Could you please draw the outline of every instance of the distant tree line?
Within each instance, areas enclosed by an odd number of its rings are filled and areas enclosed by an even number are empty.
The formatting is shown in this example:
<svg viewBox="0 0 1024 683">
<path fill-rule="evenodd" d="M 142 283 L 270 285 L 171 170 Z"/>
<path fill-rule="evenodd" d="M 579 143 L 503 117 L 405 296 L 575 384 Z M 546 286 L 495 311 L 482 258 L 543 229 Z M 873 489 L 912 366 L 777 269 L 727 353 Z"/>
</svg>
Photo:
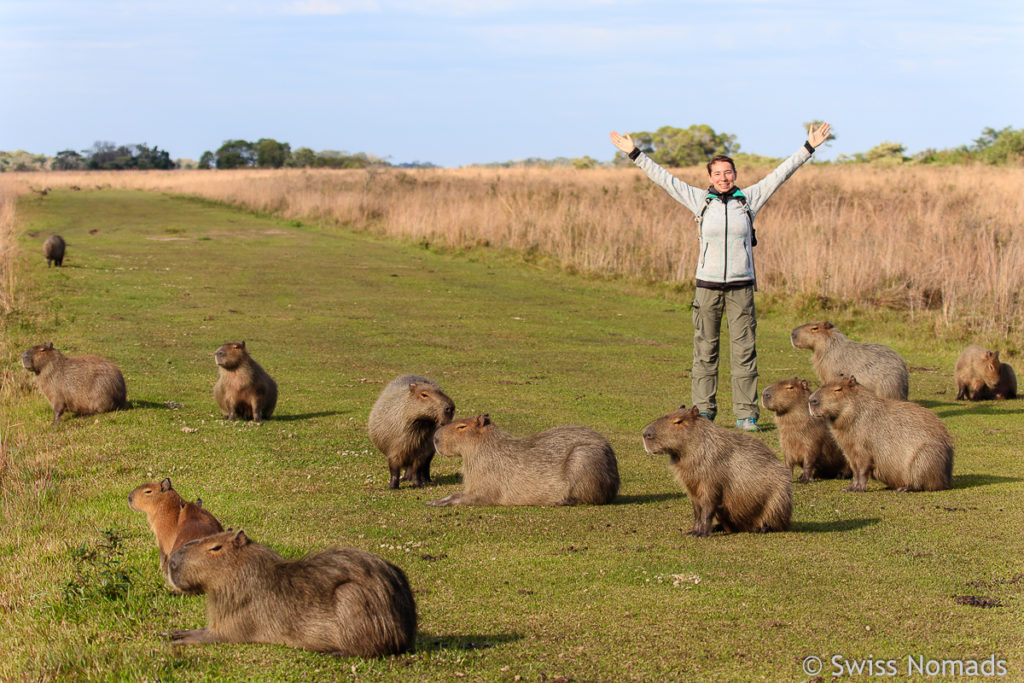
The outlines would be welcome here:
<svg viewBox="0 0 1024 683">
<path fill-rule="evenodd" d="M 870 163 L 878 165 L 897 165 L 905 163 L 914 163 L 946 165 L 979 162 L 994 165 L 1024 165 L 1024 129 L 1016 129 L 1009 126 L 1000 129 L 987 127 L 982 130 L 980 137 L 974 140 L 973 144 L 942 150 L 931 148 L 907 157 L 905 146 L 898 142 L 884 141 L 866 152 L 850 155 L 840 155 L 836 161 L 842 163 Z"/>
<path fill-rule="evenodd" d="M 58 152 L 51 165 L 52 170 L 148 170 L 155 169 L 164 170 L 176 168 L 177 164 L 171 159 L 169 153 L 155 146 L 149 147 L 145 143 L 124 145 L 117 145 L 113 142 L 97 141 L 90 150 L 85 150 L 81 153 L 71 150 L 65 150 Z"/>
<path fill-rule="evenodd" d="M 239 139 L 225 141 L 215 152 L 207 151 L 203 153 L 197 166 L 202 169 L 275 168 L 326 168 L 347 169 L 392 166 L 387 161 L 368 154 L 329 150 L 317 152 L 308 147 L 302 147 L 292 150 L 290 144 L 267 138 L 262 138 L 254 142 Z M 401 164 L 400 167 L 433 167 L 434 164 L 415 162 L 411 164 Z"/>
</svg>

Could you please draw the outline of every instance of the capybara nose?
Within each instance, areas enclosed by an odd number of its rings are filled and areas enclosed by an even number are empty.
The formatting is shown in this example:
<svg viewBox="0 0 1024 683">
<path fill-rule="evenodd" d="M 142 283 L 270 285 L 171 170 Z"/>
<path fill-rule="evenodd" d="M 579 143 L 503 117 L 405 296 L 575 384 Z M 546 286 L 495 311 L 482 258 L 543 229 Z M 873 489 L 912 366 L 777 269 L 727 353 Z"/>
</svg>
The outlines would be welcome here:
<svg viewBox="0 0 1024 683">
<path fill-rule="evenodd" d="M 171 572 L 175 572 L 180 568 L 181 564 L 181 559 L 179 553 L 172 553 L 168 561 L 168 566 Z"/>
<path fill-rule="evenodd" d="M 654 430 L 649 427 L 643 430 L 642 436 L 645 440 L 649 440 L 653 439 L 654 435 Z"/>
</svg>

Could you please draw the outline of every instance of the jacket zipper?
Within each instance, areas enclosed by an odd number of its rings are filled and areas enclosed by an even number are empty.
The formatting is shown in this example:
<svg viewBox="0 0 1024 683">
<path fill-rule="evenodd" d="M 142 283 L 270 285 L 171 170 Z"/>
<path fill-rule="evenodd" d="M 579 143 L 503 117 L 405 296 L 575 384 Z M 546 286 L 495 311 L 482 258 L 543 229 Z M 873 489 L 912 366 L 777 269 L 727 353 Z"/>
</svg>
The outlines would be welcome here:
<svg viewBox="0 0 1024 683">
<path fill-rule="evenodd" d="M 728 271 L 728 205 L 727 201 L 722 200 L 724 212 L 724 236 L 723 259 L 723 283 L 728 281 L 727 273 Z"/>
</svg>

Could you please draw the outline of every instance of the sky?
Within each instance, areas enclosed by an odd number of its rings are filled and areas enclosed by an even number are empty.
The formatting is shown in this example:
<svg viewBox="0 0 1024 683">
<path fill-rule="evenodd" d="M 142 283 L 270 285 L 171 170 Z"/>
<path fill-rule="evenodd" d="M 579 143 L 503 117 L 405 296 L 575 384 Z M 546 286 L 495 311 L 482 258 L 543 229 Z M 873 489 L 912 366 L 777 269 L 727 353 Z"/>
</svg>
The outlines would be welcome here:
<svg viewBox="0 0 1024 683">
<path fill-rule="evenodd" d="M 652 131 L 662 126 L 710 125 L 716 132 L 735 135 L 741 151 L 784 158 L 805 140 L 804 121 L 829 120 L 837 139 L 815 156 L 828 159 L 863 152 L 882 142 L 900 142 L 909 153 L 971 144 L 985 128 L 1024 128 L 1024 3 L 1019 0 L 723 0 L 717 3 L 676 0 L 57 0 L 0 0 L 0 150 L 22 150 L 51 156 L 62 150 L 86 151 L 98 141 L 157 146 L 176 158 L 196 159 L 231 139 L 272 138 L 296 147 L 366 153 L 395 163 L 428 162 L 449 167 L 524 159 L 589 156 L 604 162 L 615 156 L 607 132 Z"/>
</svg>

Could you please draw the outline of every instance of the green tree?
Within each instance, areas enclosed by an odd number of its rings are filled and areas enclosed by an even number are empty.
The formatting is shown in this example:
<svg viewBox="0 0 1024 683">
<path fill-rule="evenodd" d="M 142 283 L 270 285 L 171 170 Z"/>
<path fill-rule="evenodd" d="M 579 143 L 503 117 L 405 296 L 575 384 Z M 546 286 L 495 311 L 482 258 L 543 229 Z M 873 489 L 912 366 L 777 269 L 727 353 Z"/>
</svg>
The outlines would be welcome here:
<svg viewBox="0 0 1024 683">
<path fill-rule="evenodd" d="M 215 154 L 216 159 L 215 164 L 217 169 L 233 169 L 253 166 L 255 162 L 256 158 L 254 147 L 252 143 L 244 140 L 230 140 L 224 142 Z"/>
<path fill-rule="evenodd" d="M 310 147 L 300 147 L 293 151 L 287 163 L 288 166 L 309 168 L 315 166 L 317 157 L 316 153 Z"/>
<path fill-rule="evenodd" d="M 886 141 L 881 143 L 864 153 L 863 157 L 866 162 L 882 165 L 894 165 L 902 163 L 904 159 L 905 146 L 900 143 Z"/>
<path fill-rule="evenodd" d="M 144 143 L 134 145 L 133 166 L 141 170 L 153 169 L 166 170 L 172 169 L 176 167 L 175 163 L 170 157 L 169 153 L 154 146 L 150 148 Z"/>
<path fill-rule="evenodd" d="M 710 157 L 716 154 L 735 154 L 740 148 L 735 135 L 724 133 L 716 133 L 712 127 L 706 124 L 695 124 L 684 129 L 664 126 L 653 132 L 642 131 L 631 134 L 636 146 L 660 165 L 674 167 L 704 165 Z M 619 152 L 616 157 L 625 157 Z"/>
<path fill-rule="evenodd" d="M 86 166 L 86 160 L 84 156 L 73 150 L 64 150 L 58 152 L 52 163 L 53 170 L 64 171 L 83 170 Z"/>
<path fill-rule="evenodd" d="M 290 144 L 279 142 L 273 139 L 262 138 L 253 145 L 256 157 L 256 166 L 262 168 L 282 168 L 288 160 L 291 154 Z"/>
<path fill-rule="evenodd" d="M 201 169 L 212 169 L 215 163 L 215 155 L 210 151 L 208 150 L 203 152 L 198 162 L 197 168 Z"/>
<path fill-rule="evenodd" d="M 994 164 L 1020 163 L 1024 162 L 1024 129 L 1016 130 L 1008 126 L 998 131 L 990 127 L 983 129 L 981 137 L 975 140 L 974 150 L 985 163 Z"/>
</svg>

